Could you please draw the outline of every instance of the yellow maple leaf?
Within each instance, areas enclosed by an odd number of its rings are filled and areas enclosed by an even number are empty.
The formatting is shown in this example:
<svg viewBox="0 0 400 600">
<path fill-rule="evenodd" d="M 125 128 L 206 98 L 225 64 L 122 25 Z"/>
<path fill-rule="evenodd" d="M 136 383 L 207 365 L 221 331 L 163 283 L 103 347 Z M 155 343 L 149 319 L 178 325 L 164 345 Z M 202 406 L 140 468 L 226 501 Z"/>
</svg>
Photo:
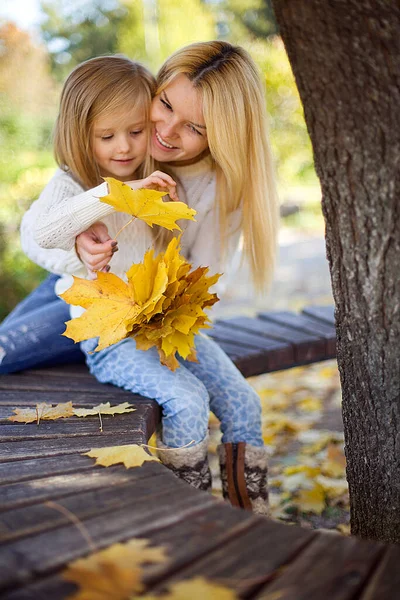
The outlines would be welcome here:
<svg viewBox="0 0 400 600">
<path fill-rule="evenodd" d="M 131 287 L 114 274 L 98 272 L 96 280 L 92 281 L 80 278 L 74 277 L 73 285 L 60 296 L 69 304 L 81 306 L 87 309 L 84 315 L 66 322 L 67 328 L 63 335 L 72 339 L 76 342 L 96 337 L 100 338 L 97 350 L 102 349 L 123 339 L 129 332 L 135 317 L 140 311 L 140 306 L 136 303 Z"/>
<path fill-rule="evenodd" d="M 108 204 L 112 206 L 117 210 L 131 215 L 142 220 L 152 227 L 155 224 L 171 230 L 176 229 L 181 231 L 181 228 L 176 224 L 176 220 L 183 219 L 194 221 L 195 210 L 189 208 L 184 202 L 164 202 L 160 199 L 168 193 L 146 189 L 132 190 L 132 188 L 124 183 L 112 178 L 104 178 L 109 187 L 109 195 L 100 198 L 100 201 Z"/>
<path fill-rule="evenodd" d="M 82 417 L 101 414 L 108 414 L 112 415 L 132 412 L 136 410 L 131 404 L 127 402 L 116 405 L 111 408 L 110 402 L 102 403 L 96 406 L 89 409 L 81 408 L 74 408 L 73 413 L 75 416 Z"/>
<path fill-rule="evenodd" d="M 74 278 L 74 285 L 61 296 L 67 303 L 84 306 L 87 310 L 82 316 L 67 322 L 67 328 L 63 335 L 72 338 L 75 342 L 99 336 L 99 341 L 95 351 L 101 350 L 129 336 L 135 338 L 137 349 L 146 350 L 154 346 L 157 348 L 161 362 L 173 370 L 180 366 L 174 354 L 179 353 L 183 358 L 192 361 L 196 360 L 194 336 L 199 333 L 200 328 L 208 328 L 208 318 L 204 310 L 218 301 L 217 294 L 209 292 L 209 288 L 217 282 L 220 275 L 207 276 L 208 268 L 202 266 L 190 273 L 190 264 L 180 255 L 179 239 L 173 238 L 164 253 L 154 256 L 154 250 L 147 251 L 142 263 L 132 265 L 127 273 L 127 284 L 113 274 L 99 272 L 96 281 L 90 281 Z"/>
<path fill-rule="evenodd" d="M 238 597 L 234 591 L 224 586 L 207 581 L 204 577 L 196 577 L 191 579 L 175 583 L 170 586 L 170 591 L 160 595 L 145 595 L 140 597 L 144 600 L 188 600 L 189 597 L 192 600 L 236 600 Z"/>
<path fill-rule="evenodd" d="M 115 464 L 122 463 L 124 464 L 126 468 L 140 467 L 145 461 L 153 461 L 160 462 L 159 459 L 154 456 L 149 455 L 142 447 L 136 444 L 130 444 L 132 445 L 113 446 L 109 447 L 92 449 L 88 452 L 84 454 L 96 459 L 96 464 L 107 467 Z"/>
<path fill-rule="evenodd" d="M 143 587 L 141 583 L 142 574 L 142 564 L 147 563 L 161 563 L 166 561 L 165 549 L 157 547 L 149 548 L 147 539 L 134 539 L 123 544 L 117 543 L 103 550 L 96 552 L 85 558 L 76 560 L 69 565 L 63 573 L 63 578 L 77 584 L 81 589 L 76 593 L 69 597 L 69 600 L 126 600 L 133 597 L 133 595 L 142 591 Z"/>
<path fill-rule="evenodd" d="M 44 403 L 40 403 L 35 406 L 35 408 L 14 409 L 15 414 L 8 418 L 9 421 L 27 423 L 36 421 L 39 425 L 40 420 L 53 420 L 73 416 L 73 412 L 72 401 L 64 403 L 59 403 L 53 407 L 51 404 Z"/>
<path fill-rule="evenodd" d="M 298 492 L 294 501 L 301 511 L 306 512 L 312 512 L 316 514 L 321 514 L 324 509 L 326 505 L 325 500 L 325 493 L 323 487 L 318 484 L 311 489 L 302 490 Z"/>
</svg>

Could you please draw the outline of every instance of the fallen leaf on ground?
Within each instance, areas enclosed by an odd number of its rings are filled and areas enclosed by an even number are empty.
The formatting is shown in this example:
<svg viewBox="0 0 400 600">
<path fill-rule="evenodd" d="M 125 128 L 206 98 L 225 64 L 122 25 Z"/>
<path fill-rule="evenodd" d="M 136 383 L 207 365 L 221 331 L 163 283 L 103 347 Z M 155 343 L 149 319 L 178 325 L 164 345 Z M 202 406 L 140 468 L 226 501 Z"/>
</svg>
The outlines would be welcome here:
<svg viewBox="0 0 400 600">
<path fill-rule="evenodd" d="M 302 490 L 298 493 L 293 501 L 300 511 L 305 512 L 312 512 L 316 514 L 321 514 L 326 506 L 325 497 L 325 493 L 321 485 L 315 485 L 314 489 L 306 490 Z"/>
<path fill-rule="evenodd" d="M 130 444 L 132 445 L 113 446 L 109 447 L 92 449 L 84 455 L 97 459 L 96 464 L 107 467 L 112 465 L 121 463 L 125 465 L 126 468 L 140 467 L 145 461 L 153 461 L 160 462 L 158 458 L 150 455 L 140 446 L 136 444 Z"/>
<path fill-rule="evenodd" d="M 133 539 L 124 544 L 118 543 L 100 551 L 94 553 L 85 558 L 72 562 L 63 573 L 64 579 L 75 583 L 82 589 L 67 598 L 71 600 L 128 600 L 143 590 L 141 579 L 143 574 L 142 565 L 146 563 L 161 563 L 166 560 L 165 549 L 158 547 L 148 547 L 148 540 L 142 539 Z"/>
<path fill-rule="evenodd" d="M 234 591 L 224 586 L 208 581 L 202 577 L 195 577 L 195 578 L 179 582 L 172 584 L 169 588 L 170 591 L 160 595 L 148 595 L 142 596 L 143 600 L 188 600 L 190 597 L 190 600 L 236 600 L 238 597 Z"/>
<path fill-rule="evenodd" d="M 15 415 L 10 416 L 8 420 L 15 422 L 21 422 L 25 423 L 36 422 L 39 424 L 40 420 L 54 420 L 73 416 L 73 412 L 72 402 L 61 403 L 54 406 L 46 403 L 38 403 L 35 408 L 26 408 L 22 409 L 18 408 L 14 409 Z"/>
<path fill-rule="evenodd" d="M 89 409 L 81 408 L 73 408 L 73 414 L 79 417 L 83 417 L 101 414 L 108 414 L 112 415 L 119 414 L 128 413 L 132 412 L 136 410 L 131 404 L 127 402 L 123 403 L 113 406 L 110 405 L 110 402 L 100 404 Z"/>
<path fill-rule="evenodd" d="M 145 222 L 150 226 L 157 225 L 161 226 L 170 230 L 176 229 L 181 231 L 181 228 L 176 224 L 176 220 L 183 219 L 194 221 L 195 210 L 190 208 L 184 202 L 164 202 L 160 199 L 168 193 L 147 189 L 132 190 L 132 188 L 124 183 L 112 178 L 104 178 L 108 184 L 110 193 L 106 196 L 100 198 L 101 202 L 106 203 L 112 206 L 117 210 L 131 215 Z"/>
</svg>

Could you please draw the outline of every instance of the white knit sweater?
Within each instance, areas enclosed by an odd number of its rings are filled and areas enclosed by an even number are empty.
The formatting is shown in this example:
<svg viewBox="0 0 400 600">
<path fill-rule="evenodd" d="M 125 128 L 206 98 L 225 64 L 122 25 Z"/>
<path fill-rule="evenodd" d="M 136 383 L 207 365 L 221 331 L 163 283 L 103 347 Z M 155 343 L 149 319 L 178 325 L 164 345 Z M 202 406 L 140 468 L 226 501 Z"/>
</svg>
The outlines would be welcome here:
<svg viewBox="0 0 400 600">
<path fill-rule="evenodd" d="M 29 258 L 47 270 L 56 274 L 87 277 L 86 271 L 75 251 L 75 237 L 97 221 L 101 221 L 107 226 L 110 236 L 114 236 L 129 219 L 129 215 L 115 211 L 113 207 L 99 201 L 99 197 L 108 194 L 107 183 L 86 191 L 67 173 L 58 170 L 38 199 L 24 215 L 21 226 L 21 240 L 22 248 Z M 241 210 L 232 214 L 229 223 L 229 237 L 225 262 L 221 258 L 217 203 L 215 195 L 216 181 L 210 156 L 193 165 L 168 168 L 172 175 L 177 178 L 179 198 L 197 211 L 196 222 L 183 220 L 179 222 L 183 232 L 181 243 L 182 254 L 195 266 L 209 266 L 211 274 L 218 272 L 228 274 L 238 247 L 240 234 Z M 136 220 L 118 235 L 118 250 L 110 261 L 111 271 L 122 278 L 133 262 L 141 262 L 147 249 L 152 246 L 153 240 L 150 227 L 140 220 Z M 63 277 L 63 282 L 56 285 L 58 293 L 68 288 L 71 283 L 71 277 Z M 227 279 L 225 275 L 215 289 L 220 295 L 226 285 Z"/>
</svg>

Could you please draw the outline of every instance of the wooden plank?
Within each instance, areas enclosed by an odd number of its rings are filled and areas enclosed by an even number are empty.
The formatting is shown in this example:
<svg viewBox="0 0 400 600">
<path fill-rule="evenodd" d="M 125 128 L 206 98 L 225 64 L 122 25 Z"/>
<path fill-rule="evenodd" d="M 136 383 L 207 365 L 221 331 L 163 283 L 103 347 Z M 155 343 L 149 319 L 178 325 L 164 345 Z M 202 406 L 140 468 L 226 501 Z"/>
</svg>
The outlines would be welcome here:
<svg viewBox="0 0 400 600">
<path fill-rule="evenodd" d="M 229 343 L 251 351 L 255 350 L 259 352 L 258 358 L 249 358 L 247 354 L 245 360 L 255 360 L 259 362 L 261 366 L 257 367 L 254 365 L 253 369 L 259 373 L 261 368 L 263 372 L 276 370 L 293 366 L 294 360 L 294 354 L 291 344 L 286 342 L 281 342 L 260 336 L 253 332 L 249 332 L 238 329 L 234 326 L 228 327 L 217 323 L 210 332 L 210 335 L 222 348 L 223 344 Z M 250 368 L 250 363 L 247 368 Z"/>
<path fill-rule="evenodd" d="M 156 405 L 155 401 L 140 395 L 129 392 L 125 390 L 119 390 L 123 393 L 118 393 L 118 398 L 114 393 L 115 388 L 110 386 L 107 393 L 102 394 L 99 398 L 99 393 L 80 392 L 48 391 L 35 392 L 24 390 L 2 390 L 0 394 L 0 405 L 1 415 L 4 416 L 3 407 L 9 407 L 13 408 L 27 406 L 34 406 L 39 402 L 44 402 L 52 404 L 56 404 L 64 402 L 72 401 L 74 405 L 78 405 L 81 407 L 88 407 L 96 405 L 100 403 L 109 402 L 113 405 L 125 402 L 130 402 L 131 404 L 142 403 L 146 403 Z"/>
<path fill-rule="evenodd" d="M 30 423 L 20 423 L 8 421 L 6 424 L 0 424 L 0 442 L 15 441 L 22 443 L 28 440 L 58 438 L 100 435 L 100 424 L 99 415 L 95 416 L 81 417 L 71 417 L 54 420 L 56 421 L 46 420 L 40 421 L 39 426 L 36 422 Z M 102 415 L 102 428 L 101 435 L 106 436 L 114 435 L 119 433 L 125 434 L 143 426 L 152 418 L 152 408 L 143 404 L 138 404 L 133 412 L 113 415 Z"/>
<path fill-rule="evenodd" d="M 223 341 L 232 342 L 246 348 L 252 348 L 260 350 L 273 350 L 291 347 L 287 341 L 278 341 L 265 336 L 258 335 L 258 333 L 253 331 L 246 331 L 226 322 L 220 322 L 218 321 L 213 324 L 213 327 L 209 334 L 215 341 Z"/>
<path fill-rule="evenodd" d="M 400 572 L 399 568 L 400 558 L 400 550 L 398 546 L 389 546 L 386 549 L 379 564 L 365 588 L 359 597 L 359 600 L 394 600 L 400 597 Z"/>
<path fill-rule="evenodd" d="M 266 336 L 271 339 L 287 342 L 291 344 L 293 352 L 293 363 L 304 364 L 314 361 L 318 361 L 325 358 L 325 342 L 317 336 L 290 328 L 273 322 L 257 318 L 253 318 L 242 316 L 219 321 L 220 325 L 224 327 L 230 327 L 235 326 L 235 328 L 256 333 L 260 336 Z"/>
<path fill-rule="evenodd" d="M 98 468 L 85 474 L 86 481 L 82 476 L 70 476 L 60 483 L 53 478 L 32 482 L 32 485 L 44 483 L 44 487 L 40 488 L 41 494 L 40 503 L 34 504 L 28 504 L 33 499 L 36 503 L 39 497 L 24 498 L 22 502 L 20 490 L 18 490 L 18 500 L 14 503 L 10 502 L 10 509 L 0 514 L 0 542 L 4 543 L 39 534 L 51 529 L 70 524 L 71 520 L 65 513 L 65 509 L 82 523 L 87 519 L 119 509 L 133 502 L 143 480 L 146 480 L 143 485 L 157 489 L 158 494 L 167 486 L 171 490 L 171 480 L 165 469 L 160 470 L 156 463 L 148 463 L 139 468 L 129 469 L 122 467 Z M 55 502 L 55 506 L 48 506 L 47 501 Z"/>
<path fill-rule="evenodd" d="M 267 352 L 241 346 L 232 342 L 219 341 L 215 340 L 218 344 L 226 353 L 245 377 L 254 376 L 263 373 L 274 371 L 277 365 L 282 365 L 282 362 L 286 362 L 286 358 L 287 348 L 279 349 L 275 351 Z M 287 366 L 293 366 L 291 364 Z"/>
<path fill-rule="evenodd" d="M 334 358 L 336 355 L 336 329 L 332 326 L 315 320 L 301 314 L 298 314 L 287 311 L 276 311 L 278 312 L 259 313 L 258 317 L 272 322 L 291 327 L 296 330 L 311 334 L 318 335 L 321 339 L 325 340 L 326 358 Z"/>
<path fill-rule="evenodd" d="M 333 304 L 329 306 L 311 306 L 304 308 L 301 312 L 305 315 L 314 319 L 335 327 L 335 313 L 334 315 L 335 308 Z"/>
<path fill-rule="evenodd" d="M 126 391 L 120 388 L 99 382 L 93 377 L 76 378 L 72 377 L 60 379 L 60 377 L 50 375 L 46 376 L 39 374 L 29 374 L 28 372 L 25 374 L 21 373 L 12 375 L 0 376 L 0 390 L 28 390 L 34 392 L 42 392 L 59 391 L 61 385 L 64 392 L 76 392 L 80 393 L 84 392 L 95 393 L 100 395 L 109 394 L 115 395 L 126 394 Z"/>
<path fill-rule="evenodd" d="M 144 581 L 155 591 L 160 591 L 170 584 L 176 581 L 201 575 L 214 581 L 219 581 L 240 590 L 241 595 L 247 597 L 264 582 L 270 579 L 282 566 L 286 564 L 314 539 L 316 533 L 296 527 L 290 527 L 264 518 L 254 517 L 251 527 L 237 529 L 235 533 L 218 545 L 199 556 L 196 551 L 205 530 L 196 533 L 191 528 L 185 542 L 184 529 L 171 537 L 171 530 L 157 532 L 149 538 L 155 545 L 173 544 L 169 554 L 172 558 L 172 563 L 168 565 L 157 565 L 150 568 Z M 179 548 L 186 548 L 186 555 L 183 561 L 180 557 Z"/>
<path fill-rule="evenodd" d="M 130 470 L 121 465 L 107 468 L 95 466 L 94 459 L 86 457 L 92 468 L 88 471 L 36 478 L 28 481 L 5 485 L 1 487 L 0 506 L 0 512 L 30 506 L 37 503 L 70 495 L 89 490 L 95 490 L 124 483 L 133 478 Z M 154 467 L 149 473 L 158 473 Z M 149 471 L 147 467 L 145 474 Z"/>
<path fill-rule="evenodd" d="M 275 598 L 282 600 L 320 600 L 325 597 L 331 600 L 352 600 L 357 597 L 368 579 L 370 573 L 377 563 L 382 555 L 384 548 L 381 544 L 360 541 L 356 538 L 345 538 L 339 535 L 331 534 L 318 534 L 314 541 L 290 564 L 284 569 L 272 583 L 263 587 L 254 597 L 258 600 L 265 600 Z"/>
<path fill-rule="evenodd" d="M 27 441 L 22 445 L 18 442 L 3 442 L 0 446 L 0 463 L 4 462 L 44 457 L 57 456 L 87 452 L 93 448 L 127 444 L 139 444 L 148 442 L 144 430 L 136 430 L 126 434 L 111 436 L 100 435 L 80 438 L 73 438 Z"/>
<path fill-rule="evenodd" d="M 174 572 L 206 555 L 215 548 L 223 547 L 229 540 L 236 537 L 249 528 L 257 527 L 259 522 L 250 512 L 233 509 L 221 503 L 215 501 L 205 508 L 192 513 L 189 518 L 178 520 L 163 528 L 156 527 L 141 536 L 149 540 L 154 544 L 161 544 L 167 548 L 168 561 L 159 570 L 155 567 L 145 567 L 144 571 L 153 582 L 163 577 L 163 572 Z M 62 599 L 73 590 L 59 577 L 52 576 L 5 595 L 1 597 L 8 600 L 16 600 L 22 598 L 31 598 L 35 600 Z"/>
<path fill-rule="evenodd" d="M 172 473 L 166 472 L 172 485 L 158 493 L 157 487 L 138 483 L 135 489 L 135 494 L 130 505 L 122 510 L 116 510 L 109 513 L 105 520 L 102 515 L 86 520 L 84 525 L 86 533 L 96 548 L 100 549 L 114 543 L 134 537 L 146 537 L 150 531 L 160 528 L 164 528 L 180 521 L 191 520 L 193 514 L 206 509 L 218 502 L 209 494 L 201 493 L 175 477 Z M 36 577 L 51 573 L 73 560 L 88 553 L 88 548 L 80 530 L 74 525 L 69 525 L 3 545 L 0 566 L 0 590 L 32 581 Z"/>
<path fill-rule="evenodd" d="M 38 374 L 42 376 L 70 377 L 71 375 L 75 377 L 93 377 L 90 373 L 86 363 L 74 363 L 42 368 L 36 369 L 37 368 L 29 369 L 19 373 L 19 375 L 28 375 Z"/>
<path fill-rule="evenodd" d="M 81 471 L 86 471 L 94 466 L 89 462 L 87 457 L 77 454 L 75 455 L 59 456 L 47 458 L 36 458 L 25 460 L 20 460 L 16 463 L 12 462 L 0 463 L 0 485 L 20 482 L 38 478 L 70 473 L 77 473 Z M 1 495 L 1 486 L 0 488 L 0 497 Z"/>
</svg>

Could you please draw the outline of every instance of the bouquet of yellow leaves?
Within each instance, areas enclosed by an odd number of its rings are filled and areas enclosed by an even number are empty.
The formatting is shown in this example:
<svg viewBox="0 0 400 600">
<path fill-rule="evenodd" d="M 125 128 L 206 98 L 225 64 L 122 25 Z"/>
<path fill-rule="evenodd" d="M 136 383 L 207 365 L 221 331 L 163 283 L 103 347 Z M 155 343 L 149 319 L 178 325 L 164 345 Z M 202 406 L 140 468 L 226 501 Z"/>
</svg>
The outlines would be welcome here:
<svg viewBox="0 0 400 600">
<path fill-rule="evenodd" d="M 101 350 L 129 336 L 135 338 L 137 348 L 143 350 L 156 346 L 162 363 L 173 371 L 180 365 L 175 356 L 177 352 L 182 358 L 196 362 L 196 357 L 194 337 L 201 328 L 209 328 L 209 319 L 204 309 L 211 306 L 218 301 L 217 294 L 209 292 L 209 288 L 217 282 L 220 275 L 207 276 L 208 267 L 199 267 L 190 273 L 191 265 L 180 254 L 179 238 L 173 238 L 164 252 L 155 256 L 152 249 L 146 252 L 143 263 L 133 264 L 127 273 L 127 283 L 112 273 L 97 272 L 97 280 L 91 281 L 75 277 L 73 285 L 61 296 L 68 304 L 79 305 L 87 310 L 82 316 L 68 321 L 66 331 L 62 334 L 77 342 L 99 336 L 98 345 L 94 351 Z"/>
</svg>

